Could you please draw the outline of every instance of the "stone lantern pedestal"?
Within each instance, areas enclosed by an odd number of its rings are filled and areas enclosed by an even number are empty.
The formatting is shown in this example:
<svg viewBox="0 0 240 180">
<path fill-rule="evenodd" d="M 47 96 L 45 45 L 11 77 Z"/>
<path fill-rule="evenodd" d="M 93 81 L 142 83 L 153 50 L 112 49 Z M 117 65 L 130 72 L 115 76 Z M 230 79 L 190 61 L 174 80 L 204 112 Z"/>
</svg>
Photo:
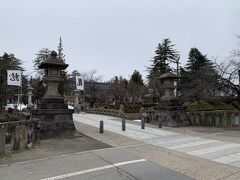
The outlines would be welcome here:
<svg viewBox="0 0 240 180">
<path fill-rule="evenodd" d="M 176 96 L 174 92 L 176 88 L 174 84 L 175 80 L 179 78 L 174 74 L 170 72 L 166 73 L 162 74 L 159 78 L 162 82 L 164 89 L 164 95 L 161 99 L 158 106 L 154 107 L 154 109 L 157 113 L 159 120 L 163 126 L 175 127 L 189 125 L 189 120 L 188 120 L 185 107 L 183 107 L 181 102 Z"/>
<path fill-rule="evenodd" d="M 32 97 L 33 93 L 32 92 L 33 88 L 31 86 L 29 82 L 28 84 L 28 89 L 27 87 L 28 93 L 27 92 L 28 97 L 27 112 L 28 114 L 32 114 L 31 113 L 33 106 L 32 101 Z"/>
<path fill-rule="evenodd" d="M 47 92 L 41 100 L 41 102 L 37 105 L 37 109 L 33 110 L 33 117 L 40 119 L 40 137 L 43 138 L 53 137 L 54 136 L 71 135 L 75 133 L 75 127 L 73 121 L 72 115 L 74 110 L 69 109 L 65 103 L 64 105 L 64 99 L 59 93 L 58 88 L 60 83 L 64 81 L 62 71 L 68 67 L 68 64 L 65 64 L 62 60 L 57 58 L 57 53 L 54 51 L 51 52 L 51 57 L 44 62 L 39 65 L 39 68 L 45 70 L 45 74 L 43 78 L 44 83 L 47 85 Z"/>
<path fill-rule="evenodd" d="M 79 100 L 79 96 L 80 90 L 75 90 L 74 99 L 74 112 L 76 113 L 80 113 L 80 107 Z"/>
</svg>

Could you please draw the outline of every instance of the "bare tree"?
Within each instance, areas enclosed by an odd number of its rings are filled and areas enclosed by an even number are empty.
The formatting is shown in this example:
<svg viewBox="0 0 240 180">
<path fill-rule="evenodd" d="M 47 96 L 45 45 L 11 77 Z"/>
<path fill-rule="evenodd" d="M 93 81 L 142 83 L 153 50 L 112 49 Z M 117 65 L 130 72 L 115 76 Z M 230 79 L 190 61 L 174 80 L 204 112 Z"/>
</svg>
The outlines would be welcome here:
<svg viewBox="0 0 240 180">
<path fill-rule="evenodd" d="M 227 90 L 228 92 L 229 93 L 233 95 L 233 96 L 238 95 L 238 100 L 240 96 L 240 93 L 239 78 L 240 62 L 240 49 L 235 49 L 230 52 L 230 56 L 221 61 L 220 61 L 218 57 L 214 58 L 215 62 L 215 65 L 218 71 L 219 76 L 220 88 L 223 90 Z M 240 35 L 235 36 L 240 40 Z"/>
<path fill-rule="evenodd" d="M 127 96 L 128 92 L 128 87 L 129 85 L 127 80 L 121 76 L 116 76 L 110 80 L 110 86 L 109 93 L 113 98 L 115 103 L 118 104 L 124 103 L 125 100 Z"/>
<path fill-rule="evenodd" d="M 86 86 L 85 84 L 86 89 L 85 91 L 86 95 L 90 96 L 89 97 L 89 100 L 91 105 L 95 104 L 97 100 L 97 94 L 98 90 L 97 83 L 98 82 L 102 79 L 102 76 L 101 75 L 97 75 L 97 71 L 96 70 L 92 70 L 88 72 L 85 72 L 79 74 L 83 77 L 83 78 L 85 82 Z"/>
<path fill-rule="evenodd" d="M 240 67 L 240 59 L 237 61 L 233 60 L 232 58 L 230 59 L 228 58 L 223 61 L 225 62 L 219 62 L 219 61 L 216 57 L 215 60 L 215 65 L 219 75 L 219 85 L 220 85 L 219 89 L 220 89 L 226 93 L 233 96 L 238 95 L 239 95 L 239 85 L 237 85 L 237 80 L 239 79 L 238 72 L 238 71 Z"/>
</svg>

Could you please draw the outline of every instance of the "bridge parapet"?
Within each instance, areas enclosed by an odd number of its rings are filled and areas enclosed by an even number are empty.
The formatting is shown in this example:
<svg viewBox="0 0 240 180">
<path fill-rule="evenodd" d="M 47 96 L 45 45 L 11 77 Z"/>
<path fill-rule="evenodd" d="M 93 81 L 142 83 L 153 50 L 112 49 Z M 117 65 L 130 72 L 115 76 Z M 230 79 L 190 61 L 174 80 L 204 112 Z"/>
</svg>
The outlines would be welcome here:
<svg viewBox="0 0 240 180">
<path fill-rule="evenodd" d="M 99 114 L 112 116 L 124 118 L 125 117 L 124 112 L 123 112 L 120 110 L 111 109 L 97 108 L 94 108 L 90 109 L 86 109 L 85 113 L 86 111 L 86 113 Z"/>
</svg>

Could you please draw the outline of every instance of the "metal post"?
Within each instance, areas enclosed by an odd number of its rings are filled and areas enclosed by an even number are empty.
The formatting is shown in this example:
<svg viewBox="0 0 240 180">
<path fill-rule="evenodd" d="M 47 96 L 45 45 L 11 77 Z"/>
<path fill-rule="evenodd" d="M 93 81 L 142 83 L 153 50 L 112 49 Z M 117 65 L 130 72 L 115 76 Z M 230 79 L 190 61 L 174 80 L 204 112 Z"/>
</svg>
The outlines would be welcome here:
<svg viewBox="0 0 240 180">
<path fill-rule="evenodd" d="M 141 129 L 145 129 L 145 127 L 144 116 L 142 116 L 141 119 Z"/>
<path fill-rule="evenodd" d="M 5 153 L 5 137 L 6 133 L 5 130 L 5 126 L 4 125 L 0 125 L 0 155 Z"/>
<path fill-rule="evenodd" d="M 100 121 L 100 131 L 98 132 L 103 133 L 104 131 L 104 122 L 102 121 Z"/>
<path fill-rule="evenodd" d="M 126 129 L 126 122 L 124 117 L 122 120 L 122 131 L 125 131 Z"/>
</svg>

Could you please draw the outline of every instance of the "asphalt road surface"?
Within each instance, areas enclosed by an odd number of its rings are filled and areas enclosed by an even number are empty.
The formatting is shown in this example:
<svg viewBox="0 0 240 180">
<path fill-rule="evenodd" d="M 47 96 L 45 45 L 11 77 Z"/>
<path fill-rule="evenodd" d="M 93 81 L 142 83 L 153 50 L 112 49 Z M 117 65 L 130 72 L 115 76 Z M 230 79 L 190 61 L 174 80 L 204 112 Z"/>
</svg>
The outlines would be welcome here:
<svg viewBox="0 0 240 180">
<path fill-rule="evenodd" d="M 86 152 L 67 154 L 50 158 L 39 159 L 35 160 L 8 165 L 0 165 L 0 180 L 55 180 L 60 179 L 83 180 L 137 180 L 135 179 L 144 180 L 187 180 L 192 178 L 186 176 L 161 166 L 155 164 L 146 160 L 133 155 L 116 148 L 108 148 L 110 149 L 95 150 Z"/>
</svg>

